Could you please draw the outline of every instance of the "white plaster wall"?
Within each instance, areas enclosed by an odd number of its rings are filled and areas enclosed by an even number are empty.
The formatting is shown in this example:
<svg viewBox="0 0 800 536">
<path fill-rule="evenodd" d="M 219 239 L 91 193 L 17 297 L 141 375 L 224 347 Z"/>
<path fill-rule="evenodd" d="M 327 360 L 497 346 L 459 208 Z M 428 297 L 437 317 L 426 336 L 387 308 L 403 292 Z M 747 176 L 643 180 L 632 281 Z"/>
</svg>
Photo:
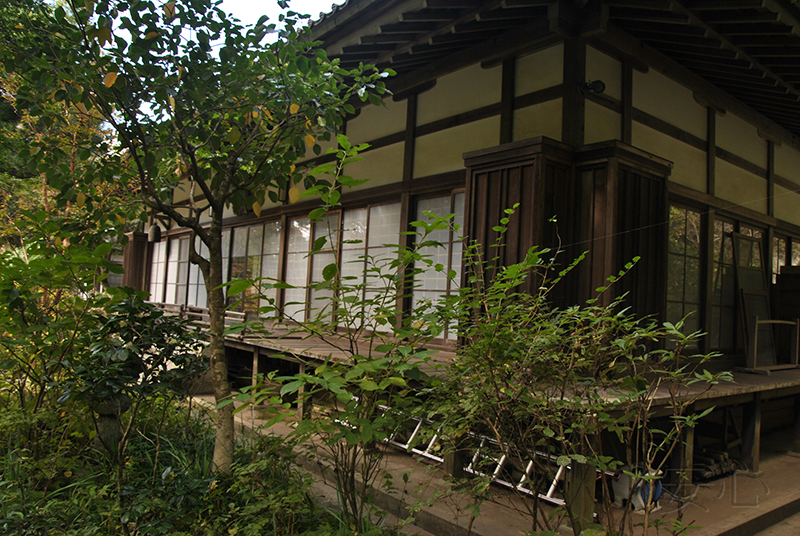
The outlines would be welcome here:
<svg viewBox="0 0 800 536">
<path fill-rule="evenodd" d="M 800 185 L 800 152 L 784 144 L 775 147 L 775 173 L 780 176 Z"/>
<path fill-rule="evenodd" d="M 760 177 L 756 176 L 741 168 L 716 157 L 716 174 L 715 185 L 717 197 L 735 203 L 739 206 L 765 214 L 767 213 L 767 182 Z"/>
<path fill-rule="evenodd" d="M 379 106 L 370 105 L 362 108 L 359 115 L 355 118 L 348 121 L 347 126 L 347 134 L 352 144 L 367 142 L 405 130 L 406 122 L 407 100 L 399 102 L 394 102 L 391 97 L 383 98 L 383 105 Z"/>
<path fill-rule="evenodd" d="M 366 183 L 355 188 L 349 188 L 345 191 L 350 191 L 358 189 L 374 188 L 374 187 L 402 181 L 404 150 L 404 142 L 399 143 L 364 152 L 359 155 L 363 160 L 346 165 L 345 173 L 357 179 L 371 179 Z"/>
<path fill-rule="evenodd" d="M 413 174 L 415 178 L 462 169 L 464 165 L 462 154 L 466 152 L 496 146 L 499 142 L 499 134 L 500 120 L 499 115 L 477 121 L 417 138 L 416 140 L 414 170 Z"/>
<path fill-rule="evenodd" d="M 706 153 L 637 122 L 633 122 L 632 129 L 632 145 L 673 162 L 674 168 L 668 180 L 702 192 L 707 192 L 706 169 Z"/>
<path fill-rule="evenodd" d="M 800 194 L 777 185 L 775 187 L 775 217 L 785 221 L 796 225 L 800 225 L 800 210 L 797 209 L 800 204 Z"/>
<path fill-rule="evenodd" d="M 559 44 L 552 47 L 518 58 L 516 64 L 515 96 L 522 95 L 561 84 L 563 80 L 563 44 Z"/>
<path fill-rule="evenodd" d="M 727 150 L 763 168 L 767 169 L 768 149 L 768 143 L 758 136 L 758 132 L 756 128 L 731 113 L 716 117 L 716 142 L 717 146 Z"/>
<path fill-rule="evenodd" d="M 601 80 L 606 84 L 605 94 L 616 99 L 621 100 L 622 96 L 622 63 L 590 46 L 586 50 L 586 70 L 587 80 Z"/>
<path fill-rule="evenodd" d="M 513 122 L 513 140 L 516 141 L 539 136 L 546 136 L 555 140 L 561 140 L 562 132 L 562 99 L 559 98 L 531 106 L 515 110 Z"/>
<path fill-rule="evenodd" d="M 607 108 L 591 101 L 587 100 L 585 104 L 585 143 L 589 144 L 602 141 L 617 139 L 621 139 L 621 114 Z"/>
<path fill-rule="evenodd" d="M 500 102 L 501 98 L 502 74 L 502 68 L 498 66 L 488 69 L 483 69 L 479 63 L 439 78 L 435 87 L 419 95 L 418 99 L 417 118 L 416 124 L 421 125 L 482 107 Z"/>
<path fill-rule="evenodd" d="M 634 107 L 680 128 L 704 140 L 707 138 L 707 114 L 706 109 L 698 104 L 694 99 L 692 91 L 652 69 L 647 74 L 634 70 L 633 75 L 633 91 L 632 98 Z"/>
</svg>

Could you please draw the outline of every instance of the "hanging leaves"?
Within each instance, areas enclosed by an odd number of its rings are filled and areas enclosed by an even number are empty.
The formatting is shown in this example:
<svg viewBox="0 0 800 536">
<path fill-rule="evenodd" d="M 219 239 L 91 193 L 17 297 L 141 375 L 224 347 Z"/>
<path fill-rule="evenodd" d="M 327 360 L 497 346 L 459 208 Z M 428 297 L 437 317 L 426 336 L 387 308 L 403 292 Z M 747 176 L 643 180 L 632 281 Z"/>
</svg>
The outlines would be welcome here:
<svg viewBox="0 0 800 536">
<path fill-rule="evenodd" d="M 105 75 L 104 80 L 104 87 L 109 88 L 113 86 L 117 79 L 118 73 L 113 71 L 110 71 Z"/>
<path fill-rule="evenodd" d="M 170 1 L 162 7 L 164 15 L 167 20 L 171 20 L 175 14 L 175 1 Z"/>
<path fill-rule="evenodd" d="M 291 204 L 295 203 L 299 200 L 300 196 L 300 191 L 298 187 L 294 186 L 289 189 L 288 194 L 289 200 Z"/>
</svg>

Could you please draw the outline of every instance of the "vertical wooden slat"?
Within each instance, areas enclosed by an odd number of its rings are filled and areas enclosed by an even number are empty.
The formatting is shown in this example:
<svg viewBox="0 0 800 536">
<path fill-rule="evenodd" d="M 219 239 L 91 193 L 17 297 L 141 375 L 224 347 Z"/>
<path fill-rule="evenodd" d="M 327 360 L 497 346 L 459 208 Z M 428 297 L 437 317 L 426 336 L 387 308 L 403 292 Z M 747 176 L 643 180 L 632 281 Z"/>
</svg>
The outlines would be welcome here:
<svg viewBox="0 0 800 536">
<path fill-rule="evenodd" d="M 501 211 L 500 218 L 506 217 L 505 210 L 513 207 L 515 203 L 520 202 L 520 207 L 509 218 L 509 222 L 505 239 L 505 264 L 508 265 L 517 263 L 521 261 L 520 252 L 521 245 L 520 240 L 521 227 L 524 219 L 524 212 L 530 209 L 521 203 L 522 199 L 522 172 L 521 167 L 516 166 L 506 170 L 506 177 L 507 191 L 504 197 L 505 201 L 503 206 L 499 207 Z M 499 220 L 495 224 L 497 225 L 501 224 Z"/>
</svg>

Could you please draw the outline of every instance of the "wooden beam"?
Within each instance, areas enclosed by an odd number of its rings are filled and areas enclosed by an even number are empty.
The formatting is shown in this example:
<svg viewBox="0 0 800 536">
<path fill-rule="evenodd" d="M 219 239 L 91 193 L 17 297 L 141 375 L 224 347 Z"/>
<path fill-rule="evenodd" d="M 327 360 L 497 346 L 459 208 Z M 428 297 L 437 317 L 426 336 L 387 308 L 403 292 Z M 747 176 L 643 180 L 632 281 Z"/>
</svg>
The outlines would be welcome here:
<svg viewBox="0 0 800 536">
<path fill-rule="evenodd" d="M 462 51 L 433 62 L 409 73 L 395 78 L 386 83 L 393 92 L 400 92 L 482 61 L 488 61 L 509 57 L 524 51 L 535 50 L 553 45 L 563 39 L 551 30 L 548 19 L 542 19 L 487 40 Z"/>
<path fill-rule="evenodd" d="M 606 32 L 593 38 L 617 50 L 624 55 L 634 58 L 654 68 L 671 79 L 702 94 L 716 107 L 730 111 L 755 127 L 781 140 L 788 145 L 800 151 L 800 139 L 783 127 L 762 115 L 732 96 L 726 93 L 706 80 L 610 24 Z"/>
</svg>

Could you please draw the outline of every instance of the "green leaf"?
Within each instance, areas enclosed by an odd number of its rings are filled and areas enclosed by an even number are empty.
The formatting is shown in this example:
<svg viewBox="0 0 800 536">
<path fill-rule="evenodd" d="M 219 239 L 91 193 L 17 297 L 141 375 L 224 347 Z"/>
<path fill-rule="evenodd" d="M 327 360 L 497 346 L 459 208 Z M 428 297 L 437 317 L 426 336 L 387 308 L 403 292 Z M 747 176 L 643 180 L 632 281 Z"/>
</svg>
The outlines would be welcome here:
<svg viewBox="0 0 800 536">
<path fill-rule="evenodd" d="M 228 285 L 227 290 L 229 297 L 243 292 L 248 289 L 251 285 L 250 281 L 246 280 L 234 280 Z"/>
<path fill-rule="evenodd" d="M 375 391 L 379 389 L 378 385 L 375 381 L 371 380 L 364 380 L 359 383 L 359 387 L 364 390 L 367 391 Z"/>
<path fill-rule="evenodd" d="M 324 267 L 322 272 L 323 278 L 327 281 L 333 280 L 338 273 L 338 267 L 336 263 L 331 263 Z"/>
<path fill-rule="evenodd" d="M 560 466 L 567 466 L 571 463 L 571 459 L 570 457 L 565 455 L 562 455 L 557 458 L 557 464 Z"/>
<path fill-rule="evenodd" d="M 307 57 L 303 56 L 299 56 L 296 60 L 296 64 L 298 69 L 302 74 L 307 74 L 310 69 L 310 63 Z"/>
<path fill-rule="evenodd" d="M 305 381 L 301 380 L 296 380 L 286 384 L 281 387 L 280 391 L 280 395 L 283 396 L 293 393 L 297 392 L 299 389 L 305 385 Z"/>
</svg>

